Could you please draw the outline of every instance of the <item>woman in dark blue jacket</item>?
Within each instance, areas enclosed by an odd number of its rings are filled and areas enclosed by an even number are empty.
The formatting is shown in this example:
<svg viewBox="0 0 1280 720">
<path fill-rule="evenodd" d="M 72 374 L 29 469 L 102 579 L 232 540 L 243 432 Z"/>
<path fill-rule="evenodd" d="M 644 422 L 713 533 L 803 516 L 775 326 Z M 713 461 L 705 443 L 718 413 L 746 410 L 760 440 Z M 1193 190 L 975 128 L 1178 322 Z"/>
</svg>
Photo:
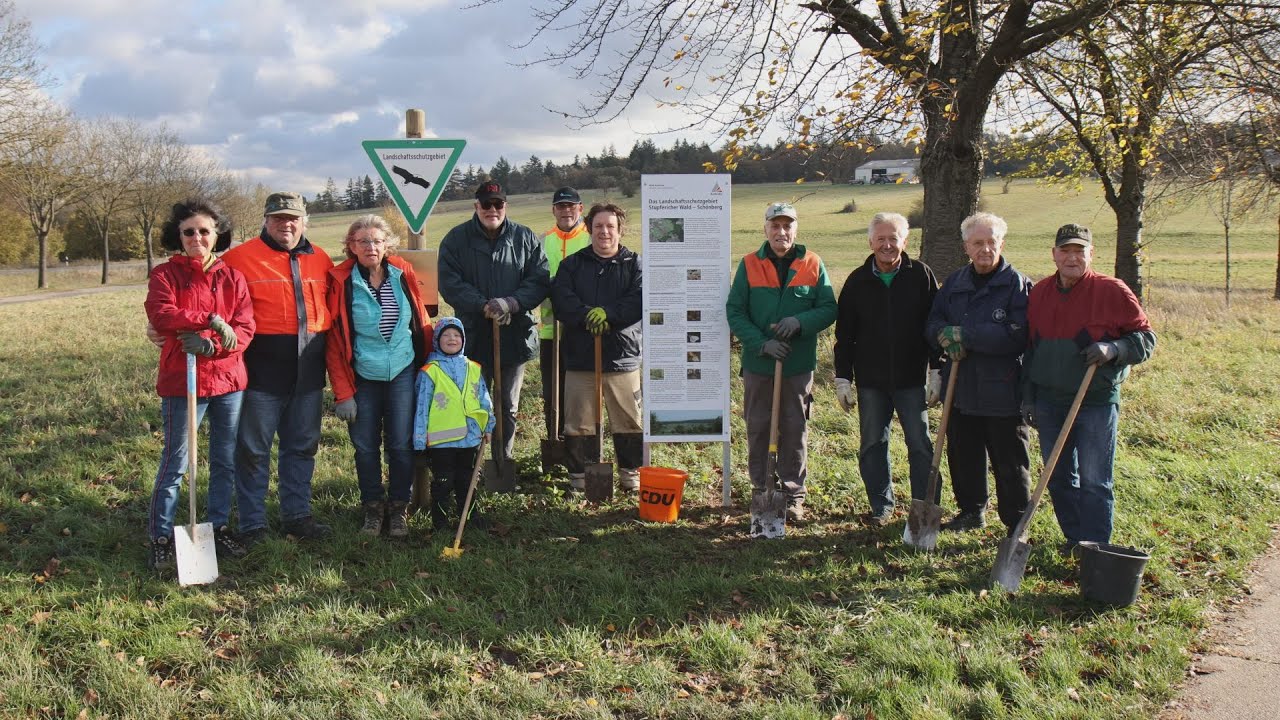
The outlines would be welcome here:
<svg viewBox="0 0 1280 720">
<path fill-rule="evenodd" d="M 640 397 L 642 274 L 638 255 L 620 244 L 625 230 L 625 212 L 614 204 L 596 204 L 587 214 L 586 223 L 591 233 L 591 244 L 561 261 L 551 292 L 555 317 L 563 324 L 562 352 L 565 371 L 565 436 L 571 484 L 578 490 L 585 484 L 585 463 L 596 461 L 595 447 L 594 340 L 599 336 L 602 346 L 603 393 L 613 434 L 620 486 L 625 490 L 637 490 L 639 482 L 638 470 L 643 460 L 643 431 Z"/>
<path fill-rule="evenodd" d="M 947 432 L 948 463 L 959 513 L 941 528 L 958 531 L 984 527 L 988 497 L 986 481 L 988 457 L 995 476 L 999 519 L 1012 531 L 1027 504 L 1030 480 L 1029 431 L 1020 414 L 1020 373 L 1027 340 L 1027 302 L 1032 283 L 1000 256 L 1008 224 L 997 215 L 981 212 L 966 218 L 961 225 L 964 248 L 972 263 L 950 274 L 934 299 L 925 332 L 926 339 L 950 357 L 943 374 L 949 374 L 959 361 L 955 395 Z"/>
</svg>

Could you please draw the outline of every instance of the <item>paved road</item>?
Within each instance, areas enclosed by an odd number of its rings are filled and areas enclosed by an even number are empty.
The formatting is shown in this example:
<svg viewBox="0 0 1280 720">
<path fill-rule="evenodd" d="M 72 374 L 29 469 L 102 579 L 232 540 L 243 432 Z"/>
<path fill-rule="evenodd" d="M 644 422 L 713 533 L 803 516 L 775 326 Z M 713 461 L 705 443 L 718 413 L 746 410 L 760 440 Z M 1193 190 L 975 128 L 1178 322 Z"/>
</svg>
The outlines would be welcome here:
<svg viewBox="0 0 1280 720">
<path fill-rule="evenodd" d="M 137 284 L 100 286 L 59 291 L 50 291 L 32 294 L 0 297 L 0 305 L 14 304 L 102 293 L 136 289 L 144 289 L 148 287 L 147 283 L 139 283 Z"/>
<path fill-rule="evenodd" d="M 1192 665 L 1195 674 L 1183 688 L 1181 697 L 1168 704 L 1159 720 L 1274 720 L 1280 716 L 1280 548 L 1273 538 L 1272 548 L 1258 562 L 1246 602 L 1236 610 L 1231 611 L 1208 635 L 1208 651 L 1193 658 Z"/>
</svg>

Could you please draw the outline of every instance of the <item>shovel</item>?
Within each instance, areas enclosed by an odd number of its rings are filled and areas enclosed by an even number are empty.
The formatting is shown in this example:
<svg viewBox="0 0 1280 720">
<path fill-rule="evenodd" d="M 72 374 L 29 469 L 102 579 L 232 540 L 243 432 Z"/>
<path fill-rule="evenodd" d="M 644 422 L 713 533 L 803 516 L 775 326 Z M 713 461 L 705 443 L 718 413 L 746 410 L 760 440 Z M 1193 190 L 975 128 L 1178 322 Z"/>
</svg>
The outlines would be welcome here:
<svg viewBox="0 0 1280 720">
<path fill-rule="evenodd" d="M 460 557 L 463 553 L 461 546 L 461 541 L 482 466 L 485 462 L 484 455 L 488 438 L 486 434 L 482 437 L 467 494 L 465 498 L 453 545 L 442 550 L 441 559 L 454 559 Z"/>
<path fill-rule="evenodd" d="M 933 450 L 933 458 L 928 487 L 925 499 L 913 499 L 903 537 L 905 543 L 921 550 L 933 550 L 936 546 L 943 510 L 933 499 L 937 497 L 940 480 L 940 466 L 948 422 L 954 399 L 954 390 L 959 372 L 960 360 L 952 362 L 946 390 L 945 400 Z"/>
<path fill-rule="evenodd" d="M 614 474 L 613 463 L 604 463 L 603 434 L 602 358 L 602 336 L 594 335 L 594 362 L 595 418 L 597 449 L 597 462 L 586 466 L 585 471 L 585 496 L 589 502 L 603 502 L 613 498 Z"/>
<path fill-rule="evenodd" d="M 495 454 L 502 460 L 490 459 L 484 462 L 485 489 L 503 493 L 512 492 L 516 487 L 514 467 L 505 458 L 505 440 L 503 424 L 504 413 L 502 395 L 501 361 L 499 320 L 495 317 L 492 321 L 493 365 L 493 386 L 492 391 L 495 420 L 495 441 L 494 446 Z"/>
<path fill-rule="evenodd" d="M 753 493 L 750 509 L 751 516 L 750 537 L 755 538 L 763 538 L 770 539 L 785 537 L 786 503 L 787 498 L 781 487 L 777 467 L 780 402 L 783 365 L 781 360 L 776 360 L 774 372 L 769 437 L 769 446 L 766 461 L 766 481 L 768 485 L 763 493 Z"/>
<path fill-rule="evenodd" d="M 565 441 L 560 435 L 560 330 L 558 321 L 553 321 L 553 350 L 550 399 L 552 404 L 550 418 L 550 426 L 547 437 L 541 441 L 541 465 L 543 472 L 548 472 L 554 465 L 564 465 L 566 461 Z"/>
<path fill-rule="evenodd" d="M 1031 518 L 1039 503 L 1050 479 L 1096 369 L 1096 365 L 1088 365 L 1080 385 L 1037 484 L 1017 526 L 1009 537 L 1001 542 L 991 576 L 991 582 L 1000 586 L 1009 592 L 1017 592 L 1023 577 L 1031 548 L 1026 542 Z"/>
<path fill-rule="evenodd" d="M 196 358 L 195 354 L 187 353 L 187 392 L 188 446 L 189 460 L 186 482 L 189 498 L 189 525 L 184 528 L 175 528 L 174 539 L 178 580 L 181 586 L 212 583 L 219 575 L 212 523 L 196 523 L 197 435 Z"/>
</svg>

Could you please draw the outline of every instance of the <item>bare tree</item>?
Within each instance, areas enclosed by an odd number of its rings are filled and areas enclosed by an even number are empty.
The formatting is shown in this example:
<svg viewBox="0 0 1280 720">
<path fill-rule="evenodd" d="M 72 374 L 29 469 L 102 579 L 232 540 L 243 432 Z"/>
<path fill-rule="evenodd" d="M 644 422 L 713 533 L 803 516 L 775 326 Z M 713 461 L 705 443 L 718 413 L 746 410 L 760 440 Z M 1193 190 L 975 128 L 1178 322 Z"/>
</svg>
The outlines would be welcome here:
<svg viewBox="0 0 1280 720">
<path fill-rule="evenodd" d="M 29 22 L 18 14 L 12 0 L 0 0 L 0 146 L 19 140 L 31 128 L 26 121 L 24 109 L 30 105 L 33 92 L 47 82 L 44 70 L 37 58 L 39 47 L 31 34 Z"/>
<path fill-rule="evenodd" d="M 102 244 L 102 284 L 109 283 L 110 257 L 110 231 L 112 223 L 120 220 L 135 192 L 145 135 L 138 123 L 132 120 L 109 118 L 88 126 L 85 151 L 86 171 L 92 182 L 81 202 L 81 207 L 94 230 L 99 234 Z"/>
<path fill-rule="evenodd" d="M 58 108 L 36 106 L 22 115 L 22 126 L 11 141 L 0 146 L 0 188 L 16 202 L 29 220 L 38 244 L 38 265 L 37 288 L 47 288 L 47 241 L 58 215 L 68 204 L 78 201 L 88 181 L 82 163 L 80 128 L 70 113 Z"/>
<path fill-rule="evenodd" d="M 989 108 L 1013 66 L 1118 4 L 1120 0 L 1009 0 L 1001 3 L 972 0 L 881 0 L 868 9 L 852 0 L 813 0 L 795 5 L 776 0 L 733 2 L 690 0 L 680 3 L 609 0 L 545 0 L 534 7 L 534 38 L 545 41 L 532 61 L 569 65 L 578 77 L 596 79 L 598 90 L 577 108 L 560 110 L 589 122 L 607 122 L 640 97 L 661 84 L 662 103 L 678 106 L 692 118 L 684 127 L 712 128 L 726 134 L 725 165 L 730 170 L 753 143 L 772 130 L 799 139 L 802 146 L 814 135 L 859 144 L 879 128 L 908 142 L 923 141 L 921 171 L 925 202 L 923 259 L 944 274 L 966 261 L 958 237 L 959 222 L 977 208 L 984 158 L 982 135 Z"/>
<path fill-rule="evenodd" d="M 136 162 L 135 181 L 129 200 L 133 219 L 141 231 L 146 245 L 146 255 L 149 271 L 154 265 L 154 247 L 152 241 L 154 231 L 172 205 L 185 197 L 200 196 L 212 196 L 220 186 L 225 173 L 218 163 L 202 156 L 180 140 L 168 127 L 163 127 L 142 133 L 139 155 Z"/>
</svg>

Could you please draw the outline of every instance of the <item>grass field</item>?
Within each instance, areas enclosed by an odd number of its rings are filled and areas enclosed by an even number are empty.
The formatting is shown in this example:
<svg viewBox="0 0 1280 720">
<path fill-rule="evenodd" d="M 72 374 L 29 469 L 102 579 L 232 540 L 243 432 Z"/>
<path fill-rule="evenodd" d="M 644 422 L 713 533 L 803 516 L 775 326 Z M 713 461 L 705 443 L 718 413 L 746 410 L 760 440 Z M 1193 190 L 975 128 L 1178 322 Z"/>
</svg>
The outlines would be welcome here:
<svg viewBox="0 0 1280 720">
<path fill-rule="evenodd" d="M 498 527 L 489 535 L 469 534 L 464 557 L 449 564 L 437 559 L 447 539 L 429 536 L 417 517 L 407 543 L 361 537 L 351 448 L 340 421 L 326 416 L 315 481 L 315 510 L 337 527 L 336 538 L 317 547 L 274 537 L 241 562 L 226 562 L 218 585 L 186 590 L 145 570 L 145 517 L 160 448 L 154 350 L 142 339 L 141 289 L 7 307 L 0 321 L 0 717 L 895 718 L 1150 718 L 1177 689 L 1211 610 L 1245 591 L 1247 568 L 1280 524 L 1280 314 L 1270 296 L 1275 267 L 1274 217 L 1233 228 L 1237 292 L 1228 313 L 1221 298 L 1221 232 L 1204 207 L 1188 206 L 1150 223 L 1150 314 L 1160 339 L 1155 355 L 1125 385 L 1117 463 L 1116 541 L 1153 551 L 1138 604 L 1118 611 L 1091 606 L 1078 597 L 1075 562 L 1055 555 L 1059 533 L 1048 507 L 1035 519 L 1027 578 L 1018 596 L 987 591 L 998 536 L 994 530 L 943 537 L 935 554 L 912 553 L 900 542 L 904 514 L 887 529 L 865 529 L 857 519 L 867 508 L 856 465 L 856 424 L 837 407 L 830 383 L 830 334 L 824 335 L 810 438 L 811 522 L 770 543 L 749 541 L 744 510 L 719 508 L 719 445 L 655 446 L 653 461 L 691 471 L 680 522 L 665 527 L 637 523 L 634 503 L 589 507 L 565 495 L 563 476 L 536 477 L 537 435 L 522 435 L 516 452 L 531 482 L 526 492 L 483 500 Z M 876 209 L 906 210 L 919 187 L 782 186 L 735 188 L 734 254 L 759 244 L 764 204 L 773 199 L 798 199 L 801 242 L 821 252 L 837 285 L 866 256 L 865 224 Z M 1095 192 L 1065 197 L 1027 183 L 988 196 L 989 208 L 1010 220 L 1007 256 L 1033 277 L 1049 273 L 1051 232 L 1064 221 L 1088 223 L 1102 236 L 1099 268 L 1109 270 L 1109 214 Z M 512 217 L 540 229 L 551 221 L 545 197 L 513 198 Z M 334 251 L 350 214 L 313 218 L 312 239 Z M 541 427 L 537 368 L 530 367 L 521 417 L 524 428 Z M 470 212 L 464 203 L 439 208 L 425 235 L 435 239 Z M 735 498 L 745 492 L 745 447 L 734 442 Z M 894 431 L 895 482 L 903 488 L 906 454 Z M 740 389 L 735 386 L 734 438 L 741 438 Z M 855 197 L 858 213 L 836 212 Z"/>
</svg>

